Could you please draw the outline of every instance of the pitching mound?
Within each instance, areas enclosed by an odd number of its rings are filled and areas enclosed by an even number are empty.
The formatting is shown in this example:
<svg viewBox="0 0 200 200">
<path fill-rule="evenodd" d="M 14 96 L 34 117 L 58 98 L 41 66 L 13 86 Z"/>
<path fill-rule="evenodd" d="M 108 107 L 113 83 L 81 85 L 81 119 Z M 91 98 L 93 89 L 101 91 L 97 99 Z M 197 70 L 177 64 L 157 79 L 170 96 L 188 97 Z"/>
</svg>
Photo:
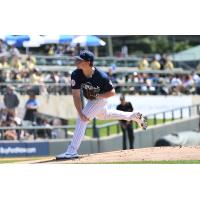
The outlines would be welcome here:
<svg viewBox="0 0 200 200">
<path fill-rule="evenodd" d="M 200 147 L 151 147 L 153 148 L 148 148 L 129 150 L 111 152 L 103 153 L 92 154 L 86 155 L 82 155 L 80 158 L 72 160 L 56 161 L 52 158 L 51 158 L 29 162 L 25 162 L 28 163 L 63 163 L 61 164 L 68 163 L 112 163 L 119 162 L 144 161 L 163 161 L 184 160 L 200 160 Z"/>
</svg>

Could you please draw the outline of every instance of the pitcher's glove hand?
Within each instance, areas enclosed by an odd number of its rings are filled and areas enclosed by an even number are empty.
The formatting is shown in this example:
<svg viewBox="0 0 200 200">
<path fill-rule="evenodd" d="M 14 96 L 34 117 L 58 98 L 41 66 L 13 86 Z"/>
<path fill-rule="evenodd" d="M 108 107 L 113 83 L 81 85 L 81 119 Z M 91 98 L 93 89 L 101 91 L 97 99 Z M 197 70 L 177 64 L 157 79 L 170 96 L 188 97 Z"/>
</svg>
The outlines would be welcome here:
<svg viewBox="0 0 200 200">
<path fill-rule="evenodd" d="M 100 89 L 98 88 L 89 88 L 87 89 L 83 89 L 83 94 L 87 99 L 92 100 L 96 99 L 98 97 Z"/>
</svg>

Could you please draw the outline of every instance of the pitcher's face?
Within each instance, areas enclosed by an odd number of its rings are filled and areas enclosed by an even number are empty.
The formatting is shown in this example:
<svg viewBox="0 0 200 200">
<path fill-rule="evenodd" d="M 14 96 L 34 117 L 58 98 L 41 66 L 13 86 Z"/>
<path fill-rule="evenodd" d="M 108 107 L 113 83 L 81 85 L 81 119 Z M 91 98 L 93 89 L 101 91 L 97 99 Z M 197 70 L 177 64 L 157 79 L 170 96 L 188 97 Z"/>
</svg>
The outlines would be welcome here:
<svg viewBox="0 0 200 200">
<path fill-rule="evenodd" d="M 89 61 L 80 60 L 76 60 L 75 62 L 75 66 L 76 65 L 78 69 L 83 69 L 91 66 L 89 66 Z"/>
</svg>

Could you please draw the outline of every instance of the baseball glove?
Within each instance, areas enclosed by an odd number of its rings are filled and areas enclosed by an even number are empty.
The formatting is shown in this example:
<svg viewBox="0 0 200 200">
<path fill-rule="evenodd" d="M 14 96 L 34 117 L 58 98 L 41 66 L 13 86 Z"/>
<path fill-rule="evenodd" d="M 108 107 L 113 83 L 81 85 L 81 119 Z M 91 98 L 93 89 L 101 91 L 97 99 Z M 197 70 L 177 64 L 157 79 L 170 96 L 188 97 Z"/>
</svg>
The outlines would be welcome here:
<svg viewBox="0 0 200 200">
<path fill-rule="evenodd" d="M 82 88 L 83 93 L 84 97 L 90 100 L 93 100 L 97 98 L 99 94 L 100 90 L 100 88 L 98 87 L 94 87 L 90 85 L 83 85 Z"/>
</svg>

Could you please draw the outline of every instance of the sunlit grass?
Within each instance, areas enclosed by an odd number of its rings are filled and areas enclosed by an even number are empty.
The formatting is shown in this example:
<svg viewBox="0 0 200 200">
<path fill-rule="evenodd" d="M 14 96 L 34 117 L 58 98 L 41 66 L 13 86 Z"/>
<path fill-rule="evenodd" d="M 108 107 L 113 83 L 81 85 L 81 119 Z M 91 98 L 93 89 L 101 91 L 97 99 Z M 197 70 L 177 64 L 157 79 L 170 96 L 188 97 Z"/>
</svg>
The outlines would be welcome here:
<svg viewBox="0 0 200 200">
<path fill-rule="evenodd" d="M 18 158 L 14 157 L 12 158 L 0 158 L 0 164 L 4 164 L 9 163 L 7 164 L 12 163 L 14 163 L 26 161 L 31 161 L 43 159 L 47 159 L 49 157 L 25 157 L 27 158 L 23 157 L 16 157 Z"/>
<path fill-rule="evenodd" d="M 108 128 L 101 128 L 99 132 L 99 136 L 102 137 L 110 135 L 117 134 L 118 132 L 118 130 L 117 125 L 112 125 L 114 126 L 110 126 L 109 130 Z M 105 124 L 110 122 L 114 122 L 114 120 L 96 120 L 96 124 L 99 125 Z M 89 128 L 86 131 L 86 136 L 91 137 L 93 136 L 93 129 Z M 148 126 L 151 126 L 155 124 L 154 119 L 148 119 Z M 75 125 L 76 121 L 76 119 L 70 119 L 69 121 L 69 125 Z M 163 119 L 157 119 L 156 122 L 156 124 L 163 124 Z M 133 123 L 134 130 L 138 128 L 136 124 L 137 123 Z M 166 119 L 166 122 L 173 121 L 170 119 Z M 92 125 L 93 122 L 92 121 L 88 124 Z M 121 132 L 121 130 L 119 127 L 119 132 Z"/>
</svg>

